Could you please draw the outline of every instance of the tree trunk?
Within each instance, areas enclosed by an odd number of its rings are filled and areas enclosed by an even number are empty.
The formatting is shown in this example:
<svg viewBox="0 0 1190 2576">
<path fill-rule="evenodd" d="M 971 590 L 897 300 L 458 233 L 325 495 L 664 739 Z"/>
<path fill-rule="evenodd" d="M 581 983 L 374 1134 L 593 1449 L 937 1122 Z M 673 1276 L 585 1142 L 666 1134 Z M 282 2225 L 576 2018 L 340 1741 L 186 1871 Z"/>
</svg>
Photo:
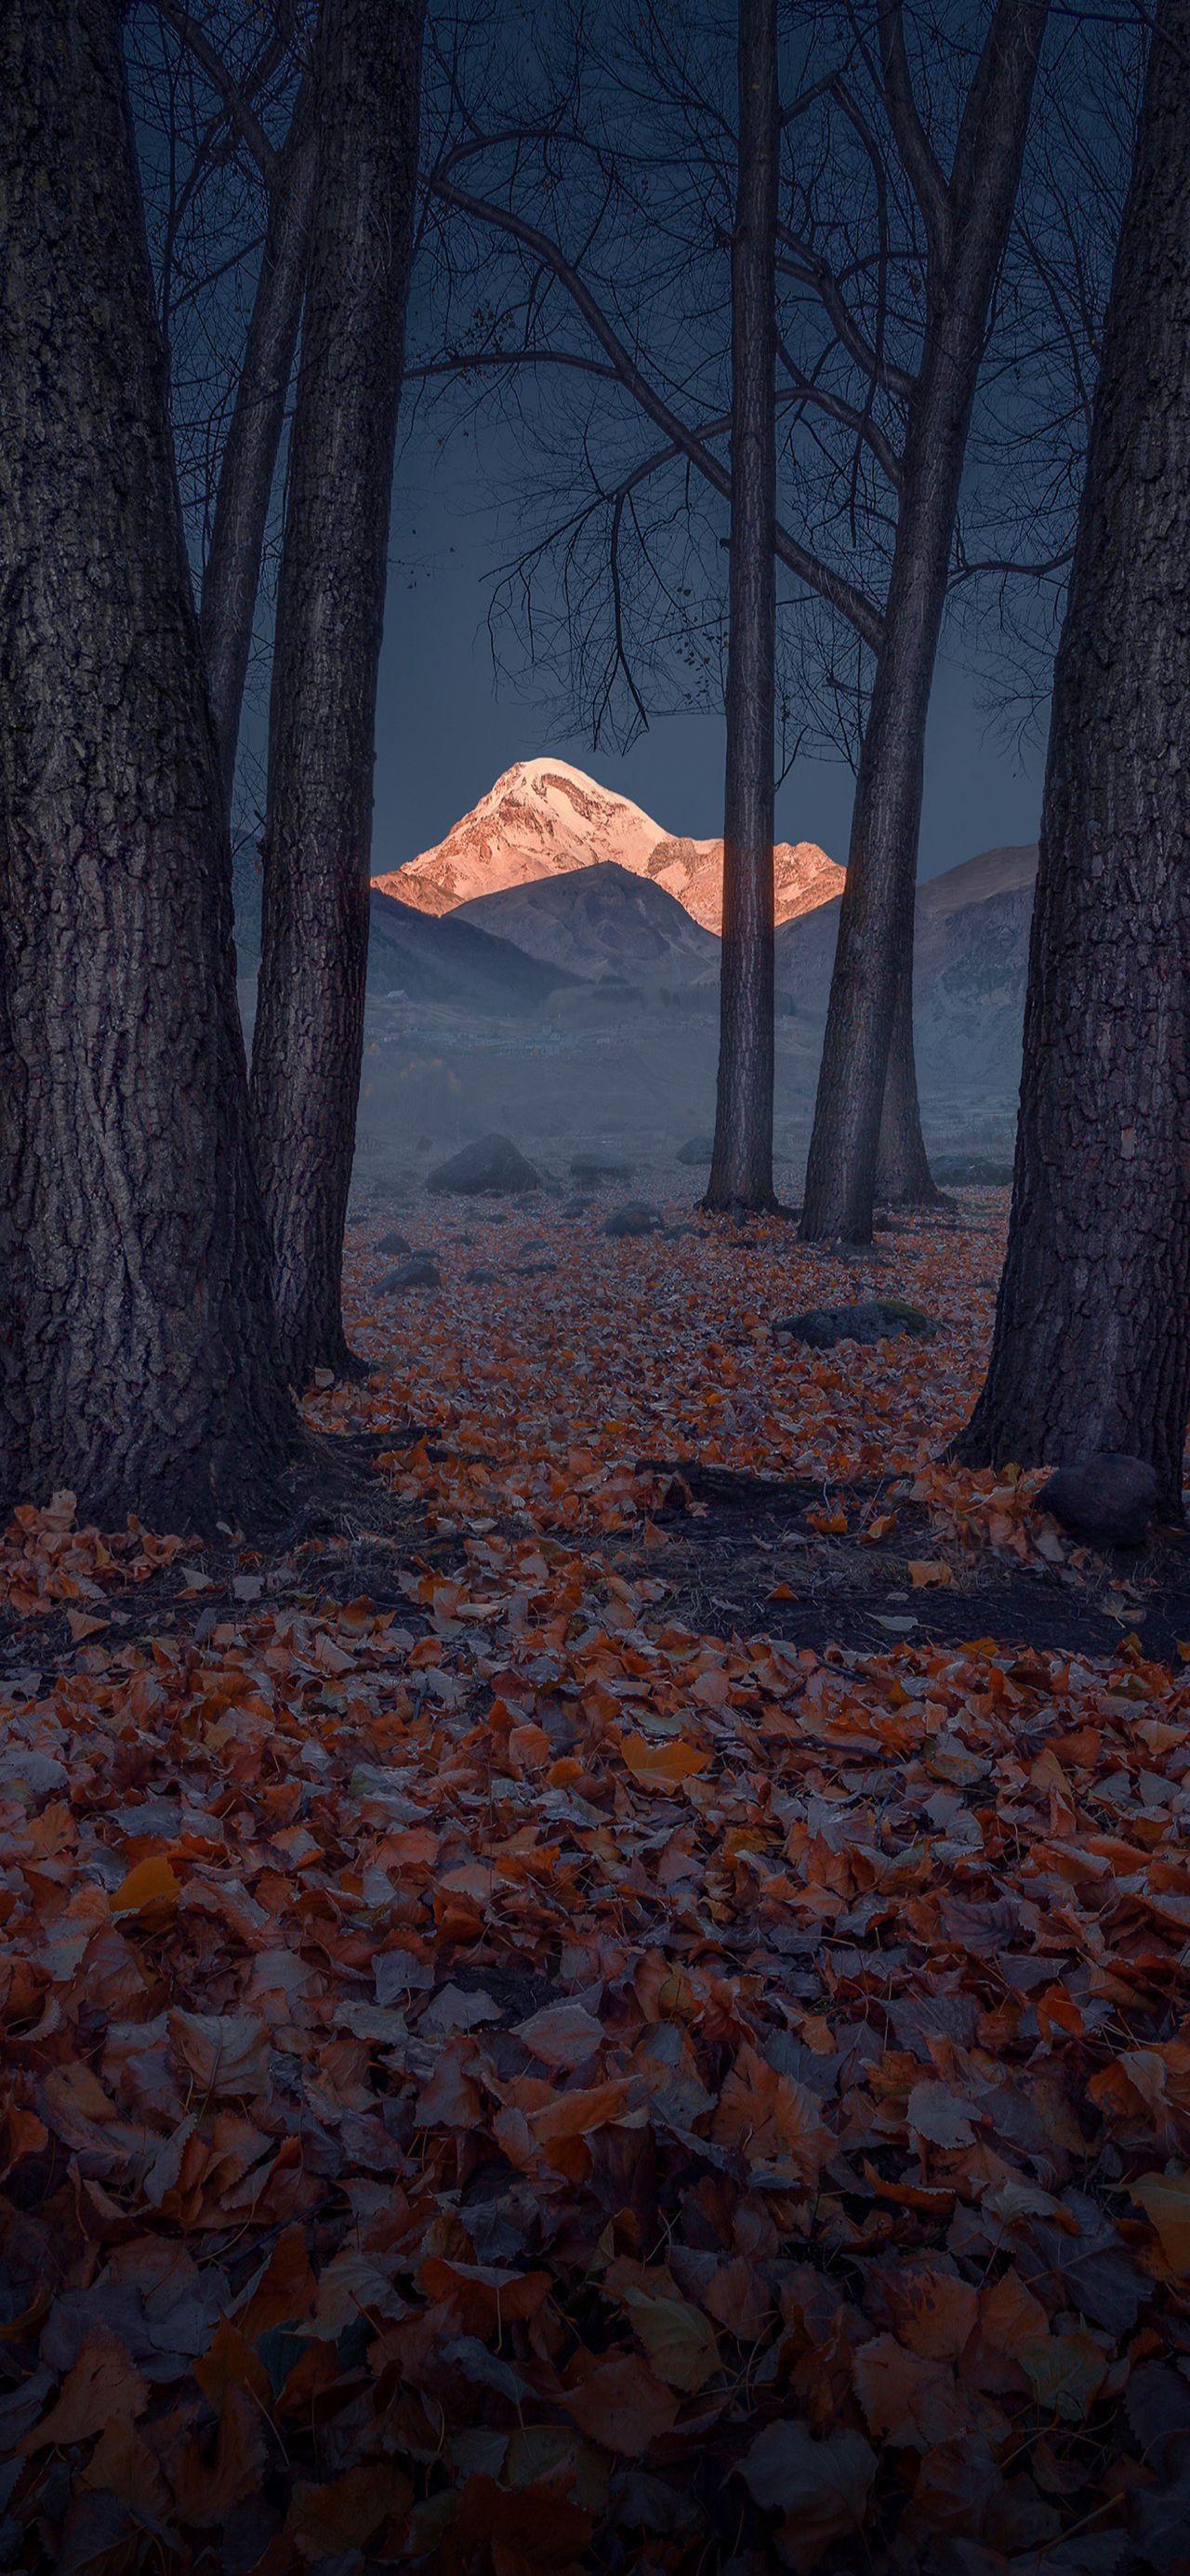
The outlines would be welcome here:
<svg viewBox="0 0 1190 2576">
<path fill-rule="evenodd" d="M 1058 1462 L 1103 1448 L 1135 1455 L 1156 1468 L 1164 1506 L 1179 1511 L 1190 1383 L 1190 816 L 1187 800 L 1187 739 L 1190 702 L 1190 59 L 1190 0 L 1165 0 L 1157 10 L 1134 170 L 1109 304 L 1066 622 L 1058 653 L 1031 943 L 1021 1104 L 1010 1234 L 987 1381 L 956 1453 L 970 1464 Z"/>
<path fill-rule="evenodd" d="M 898 992 L 904 986 L 902 1047 L 912 1045 L 912 935 L 926 727 L 968 433 L 995 281 L 1012 222 L 1046 8 L 1044 0 L 999 0 L 970 93 L 946 198 L 945 234 L 932 244 L 923 359 L 909 408 L 901 497 L 885 615 L 859 769 L 845 886 L 804 1195 L 802 1237 L 870 1241 L 881 1117 Z M 919 1122 L 906 1148 L 911 1165 L 925 1165 Z M 902 1064 L 898 1106 L 902 1127 L 909 1112 Z"/>
<path fill-rule="evenodd" d="M 242 707 L 270 502 L 300 322 L 315 158 L 313 126 L 304 89 L 283 150 L 234 404 L 218 477 L 210 545 L 202 585 L 200 623 L 219 746 L 220 770 L 230 810 Z"/>
<path fill-rule="evenodd" d="M 913 955 L 911 942 L 908 957 L 899 970 L 879 1134 L 875 1195 L 884 1206 L 923 1207 L 942 1204 L 943 1194 L 933 1181 L 922 1132 L 915 1060 L 913 1001 Z"/>
<path fill-rule="evenodd" d="M 252 1081 L 259 1154 L 274 1256 L 274 1286 L 287 1369 L 297 1385 L 322 1365 L 340 1373 L 351 1366 L 341 1320 L 342 1245 L 362 1057 L 377 666 L 381 639 L 396 421 L 401 382 L 417 164 L 419 79 L 424 0 L 323 0 L 317 79 L 318 156 L 276 629 L 271 701 L 262 950 Z"/>
<path fill-rule="evenodd" d="M 0 1361 L 0 1494 L 6 1504 L 73 1488 L 82 1512 L 110 1526 L 131 1511 L 160 1527 L 203 1526 L 259 1507 L 297 1437 L 274 1337 L 262 1216 L 250 1160 L 245 1072 L 234 985 L 228 837 L 168 429 L 165 355 L 157 328 L 122 63 L 119 0 L 9 0 L 0 23 L 0 324 L 5 405 L 0 471 L 0 1238 L 7 1308 Z"/>
<path fill-rule="evenodd" d="M 720 1037 L 715 1142 L 705 1206 L 711 1210 L 773 1207 L 774 963 L 775 463 L 775 238 L 779 149 L 776 0 L 739 0 L 739 177 L 732 259 L 732 471 Z"/>
</svg>

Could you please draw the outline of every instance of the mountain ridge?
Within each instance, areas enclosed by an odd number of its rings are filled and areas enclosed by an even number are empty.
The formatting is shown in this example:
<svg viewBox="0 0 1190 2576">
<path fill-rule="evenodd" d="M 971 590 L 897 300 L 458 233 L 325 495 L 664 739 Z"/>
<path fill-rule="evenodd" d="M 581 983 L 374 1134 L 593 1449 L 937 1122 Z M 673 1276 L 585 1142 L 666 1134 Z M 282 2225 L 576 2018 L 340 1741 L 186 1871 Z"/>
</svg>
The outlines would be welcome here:
<svg viewBox="0 0 1190 2576">
<path fill-rule="evenodd" d="M 608 862 L 656 882 L 704 929 L 719 934 L 722 920 L 722 842 L 669 834 L 640 807 L 563 761 L 546 756 L 514 764 L 438 844 L 396 869 L 376 872 L 372 888 L 419 910 L 440 915 L 501 892 Z M 774 850 L 776 917 L 779 923 L 799 917 L 841 892 L 845 871 L 814 843 L 779 843 Z"/>
</svg>

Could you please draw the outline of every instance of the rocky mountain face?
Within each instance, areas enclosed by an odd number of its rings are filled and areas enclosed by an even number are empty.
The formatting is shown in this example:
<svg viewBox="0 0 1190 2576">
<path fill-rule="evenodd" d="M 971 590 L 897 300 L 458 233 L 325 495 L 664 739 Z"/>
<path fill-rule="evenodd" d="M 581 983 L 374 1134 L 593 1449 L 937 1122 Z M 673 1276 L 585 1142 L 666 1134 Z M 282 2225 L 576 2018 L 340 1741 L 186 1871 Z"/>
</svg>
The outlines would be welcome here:
<svg viewBox="0 0 1190 2576">
<path fill-rule="evenodd" d="M 648 875 L 676 899 L 695 921 L 714 934 L 722 932 L 722 840 L 697 841 L 680 838 L 660 841 L 648 862 Z M 806 916 L 841 896 L 845 871 L 814 843 L 776 844 L 774 851 L 775 918 L 778 925 Z"/>
<path fill-rule="evenodd" d="M 397 869 L 374 876 L 374 887 L 418 909 L 439 915 L 495 894 L 601 864 L 611 864 L 657 883 L 692 919 L 714 934 L 722 928 L 722 841 L 694 841 L 669 835 L 639 807 L 562 761 L 544 758 L 515 764 L 437 846 Z M 797 918 L 839 894 L 845 872 L 812 843 L 777 845 L 775 867 L 778 923 Z"/>
</svg>

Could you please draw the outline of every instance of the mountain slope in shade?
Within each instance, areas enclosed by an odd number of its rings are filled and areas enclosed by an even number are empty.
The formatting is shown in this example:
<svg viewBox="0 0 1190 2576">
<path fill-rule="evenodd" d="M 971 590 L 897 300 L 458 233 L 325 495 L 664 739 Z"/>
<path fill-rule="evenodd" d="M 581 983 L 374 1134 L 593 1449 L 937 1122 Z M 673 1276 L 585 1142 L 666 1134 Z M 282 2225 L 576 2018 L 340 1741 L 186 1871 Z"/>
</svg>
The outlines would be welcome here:
<svg viewBox="0 0 1190 2576">
<path fill-rule="evenodd" d="M 721 927 L 722 841 L 693 841 L 669 835 L 641 808 L 562 761 L 544 758 L 515 764 L 439 844 L 395 871 L 378 874 L 372 881 L 379 890 L 425 912 L 441 914 L 506 890 L 608 862 L 656 881 L 698 924 L 717 933 Z M 838 895 L 845 873 L 813 844 L 779 845 L 774 853 L 777 921 L 793 919 Z"/>
<path fill-rule="evenodd" d="M 914 958 L 915 1032 L 919 1076 L 936 1090 L 984 1084 L 990 1093 L 1013 1092 L 1018 1078 L 1030 926 L 1038 854 L 1036 845 L 1019 845 L 986 851 L 918 887 Z M 840 907 L 836 901 L 777 931 L 776 988 L 786 1007 L 815 1020 L 826 1017 Z"/>
<path fill-rule="evenodd" d="M 400 992 L 412 1001 L 437 1004 L 486 1017 L 513 1017 L 536 1010 L 553 990 L 579 980 L 563 966 L 545 966 L 522 948 L 456 917 L 437 919 L 374 890 L 370 903 L 369 984 L 374 993 Z"/>
<path fill-rule="evenodd" d="M 929 983 L 968 964 L 976 973 L 986 950 L 989 966 L 998 962 L 1011 978 L 1023 977 L 1027 964 L 1028 931 L 1038 859 L 1037 844 L 995 848 L 919 884 L 916 901 L 915 974 L 919 985 L 924 973 Z M 816 909 L 813 916 L 779 926 L 776 943 L 776 972 L 778 987 L 806 1009 L 825 1008 L 838 929 L 839 901 L 833 900 Z"/>
<path fill-rule="evenodd" d="M 698 982 L 717 971 L 719 945 L 659 883 L 638 875 L 616 862 L 602 862 L 547 880 L 509 888 L 465 904 L 451 919 L 458 918 L 495 933 L 553 967 L 565 967 L 585 977 L 676 983 Z"/>
</svg>

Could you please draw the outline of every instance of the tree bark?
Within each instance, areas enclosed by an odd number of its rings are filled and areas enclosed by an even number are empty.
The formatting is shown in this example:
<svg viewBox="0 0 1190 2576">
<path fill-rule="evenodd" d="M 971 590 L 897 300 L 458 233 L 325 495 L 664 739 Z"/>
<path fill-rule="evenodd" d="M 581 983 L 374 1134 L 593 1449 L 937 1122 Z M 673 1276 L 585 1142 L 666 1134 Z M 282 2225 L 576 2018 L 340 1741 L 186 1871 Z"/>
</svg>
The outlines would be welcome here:
<svg viewBox="0 0 1190 2576">
<path fill-rule="evenodd" d="M 0 1495 L 6 1504 L 73 1488 L 82 1512 L 110 1526 L 131 1511 L 160 1527 L 202 1526 L 260 1508 L 297 1437 L 274 1335 L 262 1215 L 250 1159 L 245 1070 L 235 995 L 229 845 L 168 429 L 165 354 L 157 328 L 121 54 L 119 0 L 9 0 L 0 23 L 0 329 L 6 416 L 0 460 L 0 1248 L 7 1311 L 0 1360 Z"/>
<path fill-rule="evenodd" d="M 1057 660 L 1030 959 L 1021 1104 L 1010 1234 L 987 1381 L 956 1453 L 970 1464 L 1062 1462 L 1092 1450 L 1123 1450 L 1155 1467 L 1165 1507 L 1179 1510 L 1190 1381 L 1190 815 L 1186 792 L 1190 655 L 1190 0 L 1166 0 L 1157 8 L 1134 170 L 1110 297 L 1067 614 Z"/>
<path fill-rule="evenodd" d="M 732 356 L 731 509 L 720 1043 L 714 1152 L 704 1205 L 711 1210 L 773 1207 L 775 564 L 776 498 L 775 411 L 775 240 L 779 151 L 776 0 L 739 0 L 739 176 L 732 258 Z"/>
<path fill-rule="evenodd" d="M 322 1366 L 340 1373 L 352 1366 L 340 1320 L 342 1247 L 362 1058 L 377 663 L 382 629 L 395 431 L 401 383 L 417 165 L 419 81 L 424 0 L 324 0 L 317 67 L 318 155 L 274 650 L 265 842 L 262 953 L 252 1081 L 258 1148 L 274 1257 L 274 1286 L 286 1364 L 295 1385 Z"/>
<path fill-rule="evenodd" d="M 243 699 L 270 504 L 300 322 L 315 160 L 315 141 L 306 90 L 299 94 L 290 134 L 282 150 L 240 376 L 217 483 L 210 545 L 202 583 L 200 623 L 218 740 L 221 778 L 230 811 Z"/>
<path fill-rule="evenodd" d="M 1047 0 L 999 0 L 969 95 L 950 182 L 922 190 L 930 240 L 924 353 L 909 408 L 901 497 L 885 615 L 859 769 L 837 948 L 804 1193 L 802 1236 L 870 1241 L 882 1107 L 899 995 L 902 1018 L 898 1108 L 902 1166 L 927 1170 L 918 1119 L 910 1135 L 905 1059 L 912 1042 L 912 941 L 926 724 L 968 434 L 995 281 L 1011 229 Z M 886 5 L 881 14 L 886 46 L 897 12 Z"/>
<path fill-rule="evenodd" d="M 922 1131 L 915 1056 L 913 998 L 913 949 L 911 940 L 898 974 L 878 1143 L 875 1195 L 882 1206 L 923 1207 L 942 1205 L 945 1197 L 933 1180 Z"/>
</svg>

